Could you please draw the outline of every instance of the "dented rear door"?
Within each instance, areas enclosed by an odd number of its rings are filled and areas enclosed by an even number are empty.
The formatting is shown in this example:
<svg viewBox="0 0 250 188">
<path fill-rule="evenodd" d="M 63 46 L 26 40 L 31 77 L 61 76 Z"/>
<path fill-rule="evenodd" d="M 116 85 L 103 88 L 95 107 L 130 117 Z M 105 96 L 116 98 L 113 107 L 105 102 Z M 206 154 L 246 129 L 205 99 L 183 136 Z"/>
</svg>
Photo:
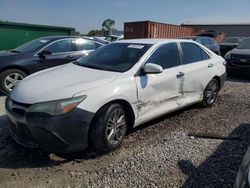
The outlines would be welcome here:
<svg viewBox="0 0 250 188">
<path fill-rule="evenodd" d="M 214 63 L 211 57 L 201 48 L 197 45 L 193 43 L 181 43 L 182 53 L 182 59 L 180 69 L 181 76 L 179 77 L 180 81 L 182 84 L 181 91 L 183 95 L 184 102 L 186 103 L 190 103 L 194 102 L 202 97 L 201 93 L 202 94 L 208 83 L 212 78 L 214 73 L 213 74 Z"/>
</svg>

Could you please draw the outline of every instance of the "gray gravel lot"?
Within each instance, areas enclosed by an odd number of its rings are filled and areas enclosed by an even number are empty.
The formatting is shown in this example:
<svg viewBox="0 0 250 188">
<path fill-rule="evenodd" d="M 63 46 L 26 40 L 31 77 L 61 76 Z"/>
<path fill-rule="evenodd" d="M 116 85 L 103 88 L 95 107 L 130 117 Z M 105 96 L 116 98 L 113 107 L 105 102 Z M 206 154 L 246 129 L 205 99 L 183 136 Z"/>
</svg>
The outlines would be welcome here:
<svg viewBox="0 0 250 188">
<path fill-rule="evenodd" d="M 128 134 L 122 147 L 116 151 L 105 154 L 98 153 L 92 149 L 69 155 L 63 155 L 48 154 L 40 150 L 32 150 L 24 148 L 15 143 L 9 136 L 8 129 L 8 122 L 5 117 L 3 108 L 4 96 L 0 100 L 0 187 L 232 187 L 240 163 L 247 148 L 250 143 L 250 81 L 234 80 L 230 79 L 221 92 L 215 105 L 211 108 L 202 108 L 197 104 L 174 113 L 165 116 L 141 126 L 133 130 Z M 222 136 L 233 139 L 222 139 L 200 138 L 188 135 L 193 134 L 207 136 Z"/>
</svg>

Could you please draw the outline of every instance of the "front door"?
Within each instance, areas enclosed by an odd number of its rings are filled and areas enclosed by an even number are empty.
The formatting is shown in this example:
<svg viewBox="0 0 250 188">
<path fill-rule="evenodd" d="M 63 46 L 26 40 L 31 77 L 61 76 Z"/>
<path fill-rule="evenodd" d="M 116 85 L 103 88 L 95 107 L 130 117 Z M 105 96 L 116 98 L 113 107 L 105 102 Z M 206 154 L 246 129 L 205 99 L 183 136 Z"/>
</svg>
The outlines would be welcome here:
<svg viewBox="0 0 250 188">
<path fill-rule="evenodd" d="M 43 57 L 38 57 L 37 55 L 37 60 L 36 58 L 38 70 L 40 70 L 56 66 L 68 63 L 73 61 L 76 60 L 75 54 L 74 54 L 73 50 L 73 46 L 72 39 L 64 39 L 54 42 L 42 50 L 51 52 L 51 54 L 47 55 L 46 55 Z"/>
<path fill-rule="evenodd" d="M 178 101 L 181 96 L 180 89 L 180 82 L 177 77 L 179 70 L 179 55 L 176 43 L 166 44 L 161 46 L 157 49 L 153 53 L 145 63 L 153 63 L 162 66 L 164 72 L 157 74 L 143 74 L 143 73 L 136 77 L 136 82 L 138 90 L 138 109 L 139 121 L 143 122 L 163 114 L 174 109 L 178 108 Z"/>
</svg>

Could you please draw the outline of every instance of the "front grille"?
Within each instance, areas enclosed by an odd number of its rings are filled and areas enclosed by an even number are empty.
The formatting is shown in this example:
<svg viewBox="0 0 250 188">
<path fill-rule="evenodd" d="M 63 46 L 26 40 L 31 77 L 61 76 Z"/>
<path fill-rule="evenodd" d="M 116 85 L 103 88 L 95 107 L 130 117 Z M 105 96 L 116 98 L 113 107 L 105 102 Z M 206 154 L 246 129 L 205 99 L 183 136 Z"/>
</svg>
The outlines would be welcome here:
<svg viewBox="0 0 250 188">
<path fill-rule="evenodd" d="M 250 67 L 250 55 L 244 55 L 232 54 L 231 57 L 231 63 L 234 65 L 242 67 Z"/>
</svg>

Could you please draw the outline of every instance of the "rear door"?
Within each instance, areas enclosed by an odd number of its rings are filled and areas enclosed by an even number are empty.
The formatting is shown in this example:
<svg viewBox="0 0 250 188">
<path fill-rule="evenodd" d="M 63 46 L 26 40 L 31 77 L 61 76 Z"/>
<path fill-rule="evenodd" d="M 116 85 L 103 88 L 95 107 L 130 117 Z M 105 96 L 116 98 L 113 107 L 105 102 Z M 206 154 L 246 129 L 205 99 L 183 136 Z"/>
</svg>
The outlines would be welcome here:
<svg viewBox="0 0 250 188">
<path fill-rule="evenodd" d="M 180 45 L 182 54 L 181 57 L 180 76 L 181 74 L 180 79 L 182 83 L 181 91 L 183 95 L 183 102 L 185 103 L 189 103 L 195 102 L 192 100 L 196 100 L 200 99 L 201 95 L 203 92 L 208 83 L 212 78 L 214 74 L 214 70 L 213 69 L 215 68 L 214 63 L 211 58 L 209 54 L 203 49 L 201 47 L 194 43 L 185 42 L 181 42 Z"/>
<path fill-rule="evenodd" d="M 179 91 L 180 87 L 180 83 L 177 77 L 179 70 L 179 55 L 177 45 L 176 43 L 166 44 L 161 46 L 153 52 L 153 53 L 148 59 L 145 63 L 153 63 L 162 66 L 164 72 L 157 74 L 140 74 L 136 76 L 136 80 L 138 91 L 138 95 L 139 117 L 141 121 L 146 120 L 156 116 L 167 112 L 170 110 L 175 109 L 178 105 L 178 98 L 182 95 Z"/>
</svg>

